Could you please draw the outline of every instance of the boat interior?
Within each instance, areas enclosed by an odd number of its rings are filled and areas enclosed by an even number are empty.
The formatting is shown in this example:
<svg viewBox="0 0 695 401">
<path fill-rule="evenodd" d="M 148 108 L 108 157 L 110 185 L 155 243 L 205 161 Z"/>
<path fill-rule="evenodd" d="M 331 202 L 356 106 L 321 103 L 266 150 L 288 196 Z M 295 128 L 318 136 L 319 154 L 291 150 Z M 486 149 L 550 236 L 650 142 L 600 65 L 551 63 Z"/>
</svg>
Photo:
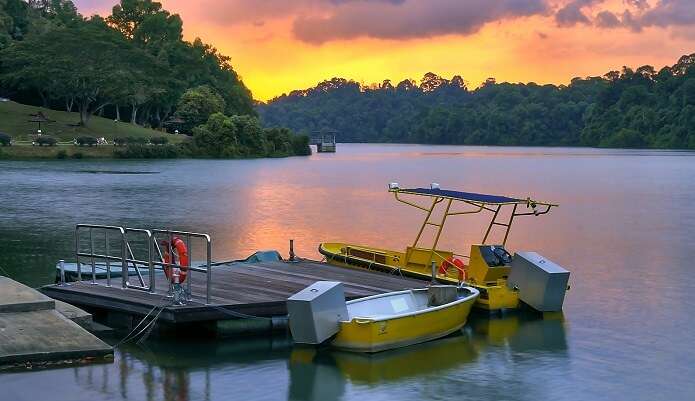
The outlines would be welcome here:
<svg viewBox="0 0 695 401">
<path fill-rule="evenodd" d="M 454 290 L 443 297 L 445 301 L 432 302 L 434 298 L 432 292 L 434 287 L 419 289 L 414 289 L 372 296 L 347 302 L 348 315 L 350 320 L 355 319 L 364 319 L 375 320 L 396 318 L 432 310 L 436 308 L 442 308 L 455 303 L 464 302 L 470 300 L 478 295 L 478 291 L 472 288 L 466 287 L 444 286 L 436 286 L 440 288 L 447 287 Z"/>
</svg>

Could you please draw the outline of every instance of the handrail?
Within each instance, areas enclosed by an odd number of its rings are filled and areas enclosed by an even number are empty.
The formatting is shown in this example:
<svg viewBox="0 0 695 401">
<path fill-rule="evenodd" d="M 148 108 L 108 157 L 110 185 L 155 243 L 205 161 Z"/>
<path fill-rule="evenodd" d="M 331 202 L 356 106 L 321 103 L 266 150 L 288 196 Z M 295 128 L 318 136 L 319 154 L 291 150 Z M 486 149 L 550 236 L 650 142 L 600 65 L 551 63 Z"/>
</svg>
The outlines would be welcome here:
<svg viewBox="0 0 695 401">
<path fill-rule="evenodd" d="M 88 224 L 77 224 L 75 228 L 75 254 L 77 266 L 77 281 L 82 281 L 82 263 L 79 258 L 89 258 L 91 267 L 92 284 L 99 284 L 96 280 L 96 259 L 104 261 L 106 265 L 106 285 L 111 287 L 111 262 L 121 262 L 121 288 L 147 291 L 154 294 L 156 289 L 155 269 L 176 268 L 185 269 L 206 274 L 206 305 L 211 303 L 212 262 L 211 247 L 211 238 L 208 234 L 192 232 L 171 230 L 151 230 L 135 228 L 124 228 L 119 226 Z M 199 266 L 183 266 L 172 260 L 173 263 L 166 263 L 156 239 L 157 234 L 166 234 L 170 237 L 176 235 L 185 237 L 187 248 L 191 254 L 191 238 L 202 238 L 206 244 L 206 264 Z M 136 258 L 128 238 L 128 233 L 137 233 L 144 234 L 147 246 L 147 261 Z M 120 238 L 120 256 L 110 254 L 109 232 L 116 231 Z M 96 251 L 93 230 L 101 230 L 104 234 L 104 247 L 103 252 Z M 89 230 L 89 252 L 83 251 L 80 235 L 83 230 Z M 139 281 L 139 285 L 129 283 L 129 264 L 134 268 Z M 149 283 L 146 284 L 139 266 L 147 266 Z M 191 289 L 190 278 L 187 284 L 187 296 L 190 301 Z M 155 253 L 159 260 L 154 260 Z M 60 284 L 64 284 L 63 278 Z"/>
<path fill-rule="evenodd" d="M 171 230 L 152 230 L 153 238 L 162 262 L 153 262 L 153 264 L 161 266 L 163 268 L 167 267 L 174 268 L 183 268 L 183 266 L 173 263 L 165 263 L 164 261 L 156 239 L 156 234 L 165 234 L 169 236 L 169 247 L 171 247 L 171 240 L 174 235 L 186 236 L 186 244 L 190 255 L 192 255 L 191 251 L 190 242 L 191 237 L 200 238 L 204 239 L 206 243 L 206 267 L 205 271 L 206 275 L 206 305 L 211 303 L 212 264 L 211 245 L 211 237 L 205 233 Z M 190 276 L 187 282 L 187 294 L 190 298 L 191 290 L 191 281 Z M 185 266 L 188 271 L 201 271 L 197 268 L 193 268 L 192 266 Z M 169 249 L 170 255 L 173 249 Z M 189 265 L 191 264 L 191 260 L 189 260 Z"/>
<path fill-rule="evenodd" d="M 126 242 L 127 242 L 126 232 L 122 227 L 106 225 L 80 224 L 77 224 L 75 230 L 75 248 L 77 272 L 77 280 L 82 282 L 81 264 L 79 260 L 79 256 L 91 257 L 92 275 L 92 283 L 96 285 L 96 271 L 95 264 L 94 243 L 92 235 L 92 229 L 103 229 L 105 233 L 105 243 L 107 249 L 109 244 L 108 237 L 108 231 L 119 231 L 121 238 L 121 249 L 122 275 L 123 278 L 122 285 L 125 289 L 127 282 Z M 79 232 L 81 228 L 89 229 L 90 237 L 90 253 L 86 255 L 80 252 L 80 239 Z M 111 286 L 110 268 L 110 264 L 107 264 L 107 286 Z"/>
</svg>

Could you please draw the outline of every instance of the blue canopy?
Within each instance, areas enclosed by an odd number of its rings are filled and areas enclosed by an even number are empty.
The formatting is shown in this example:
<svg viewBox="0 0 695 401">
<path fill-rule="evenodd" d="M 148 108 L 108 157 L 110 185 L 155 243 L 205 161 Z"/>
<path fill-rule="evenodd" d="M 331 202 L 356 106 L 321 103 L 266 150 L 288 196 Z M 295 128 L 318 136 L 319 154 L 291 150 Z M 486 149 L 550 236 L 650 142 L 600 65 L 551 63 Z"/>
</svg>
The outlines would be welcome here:
<svg viewBox="0 0 695 401">
<path fill-rule="evenodd" d="M 525 203 L 528 201 L 524 199 L 511 198 L 504 196 L 491 195 L 457 191 L 440 189 L 418 188 L 413 188 L 411 189 L 401 189 L 397 190 L 398 193 L 402 193 L 424 195 L 450 198 L 458 200 L 484 203 L 489 204 Z"/>
</svg>

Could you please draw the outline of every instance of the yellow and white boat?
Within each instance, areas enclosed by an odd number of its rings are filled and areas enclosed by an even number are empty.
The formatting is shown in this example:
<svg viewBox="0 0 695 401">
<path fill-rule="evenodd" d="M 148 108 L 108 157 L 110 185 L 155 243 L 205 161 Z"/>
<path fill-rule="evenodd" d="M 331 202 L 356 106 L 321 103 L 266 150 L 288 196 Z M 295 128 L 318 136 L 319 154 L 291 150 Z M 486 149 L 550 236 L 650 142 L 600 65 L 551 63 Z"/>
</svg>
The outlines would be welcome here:
<svg viewBox="0 0 695 401">
<path fill-rule="evenodd" d="M 400 274 L 426 280 L 436 279 L 442 283 L 463 284 L 476 288 L 481 293 L 474 306 L 488 310 L 513 309 L 519 307 L 519 297 L 515 287 L 506 285 L 511 269 L 512 255 L 504 248 L 515 217 L 523 216 L 537 216 L 545 214 L 558 205 L 525 198 L 516 198 L 440 189 L 437 183 L 429 188 L 401 189 L 397 183 L 391 183 L 388 191 L 393 193 L 398 201 L 423 211 L 426 215 L 414 242 L 403 251 L 397 251 L 367 246 L 336 242 L 320 243 L 319 250 L 329 264 L 352 268 L 362 268 Z M 467 256 L 450 250 L 437 249 L 437 245 L 448 217 L 461 215 L 474 214 L 488 211 L 492 216 L 480 244 L 473 244 Z M 488 244 L 492 230 L 495 226 L 504 228 L 502 244 Z M 425 227 L 435 227 L 433 243 L 429 246 L 420 246 Z M 431 204 L 423 205 L 401 197 L 405 195 L 432 199 Z M 433 221 L 437 207 L 442 210 L 439 220 Z M 452 208 L 455 202 L 464 205 L 462 211 Z"/>
<path fill-rule="evenodd" d="M 361 352 L 376 352 L 403 347 L 443 337 L 461 329 L 466 322 L 472 306 L 479 295 L 479 291 L 470 287 L 434 286 L 429 288 L 408 290 L 376 295 L 347 302 L 348 319 L 339 323 L 339 330 L 332 342 L 333 346 L 343 349 Z"/>
</svg>

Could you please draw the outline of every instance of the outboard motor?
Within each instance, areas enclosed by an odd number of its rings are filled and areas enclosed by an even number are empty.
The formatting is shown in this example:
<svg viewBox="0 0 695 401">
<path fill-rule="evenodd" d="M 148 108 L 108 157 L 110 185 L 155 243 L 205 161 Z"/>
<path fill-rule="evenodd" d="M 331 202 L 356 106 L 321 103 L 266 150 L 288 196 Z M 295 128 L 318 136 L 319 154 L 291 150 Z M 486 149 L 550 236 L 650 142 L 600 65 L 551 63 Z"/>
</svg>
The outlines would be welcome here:
<svg viewBox="0 0 695 401">
<path fill-rule="evenodd" d="M 507 282 L 509 287 L 518 291 L 520 300 L 539 311 L 545 312 L 562 310 L 565 294 L 568 288 L 569 271 L 547 259 L 535 252 L 517 252 L 514 256 L 510 275 Z"/>
</svg>

